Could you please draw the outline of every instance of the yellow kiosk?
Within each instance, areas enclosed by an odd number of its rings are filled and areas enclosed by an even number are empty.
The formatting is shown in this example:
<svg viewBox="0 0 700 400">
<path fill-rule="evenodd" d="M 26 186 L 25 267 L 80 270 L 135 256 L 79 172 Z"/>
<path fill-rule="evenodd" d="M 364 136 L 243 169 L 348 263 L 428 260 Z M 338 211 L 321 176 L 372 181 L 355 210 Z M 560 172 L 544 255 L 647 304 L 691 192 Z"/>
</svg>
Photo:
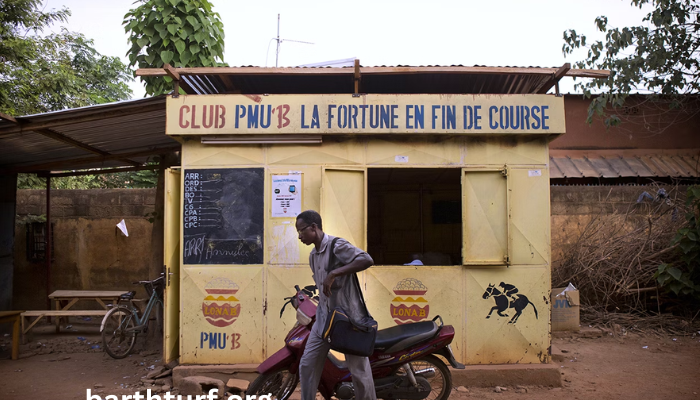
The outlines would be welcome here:
<svg viewBox="0 0 700 400">
<path fill-rule="evenodd" d="M 359 275 L 370 311 L 382 328 L 440 316 L 457 331 L 452 347 L 458 361 L 468 364 L 545 363 L 550 360 L 550 233 L 548 141 L 565 132 L 564 100 L 554 95 L 538 94 L 558 69 L 521 69 L 508 74 L 502 68 L 492 74 L 507 75 L 497 87 L 504 94 L 445 93 L 410 93 L 412 87 L 386 83 L 381 93 L 353 93 L 351 82 L 397 78 L 384 69 L 272 69 L 278 73 L 290 73 L 288 86 L 274 74 L 261 76 L 263 68 L 177 69 L 178 74 L 167 73 L 191 94 L 167 98 L 167 133 L 182 143 L 181 168 L 169 170 L 166 188 L 166 267 L 170 277 L 166 302 L 166 360 L 179 356 L 181 364 L 212 364 L 259 363 L 283 346 L 283 338 L 296 321 L 292 311 L 280 316 L 283 298 L 294 294 L 294 285 L 313 284 L 307 260 L 311 249 L 298 241 L 294 223 L 296 215 L 307 208 L 321 212 L 325 232 L 344 238 L 369 252 L 377 265 Z M 320 80 L 329 77 L 330 70 L 347 80 L 350 93 L 332 93 L 320 83 L 305 90 L 295 85 L 297 74 Z M 277 79 L 277 92 L 258 95 L 240 94 L 244 79 Z M 423 79 L 445 77 L 437 70 L 415 68 Z M 465 70 L 462 79 L 489 80 L 484 69 L 476 74 Z M 217 94 L 201 82 L 217 83 L 232 94 Z"/>
</svg>

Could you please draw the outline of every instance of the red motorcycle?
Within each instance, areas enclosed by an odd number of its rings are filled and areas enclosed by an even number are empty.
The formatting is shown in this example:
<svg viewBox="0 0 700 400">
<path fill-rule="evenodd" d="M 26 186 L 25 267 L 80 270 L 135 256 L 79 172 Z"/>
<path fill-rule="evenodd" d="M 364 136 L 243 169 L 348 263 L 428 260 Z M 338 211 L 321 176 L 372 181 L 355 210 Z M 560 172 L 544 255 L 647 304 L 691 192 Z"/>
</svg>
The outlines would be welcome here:
<svg viewBox="0 0 700 400">
<path fill-rule="evenodd" d="M 441 317 L 437 316 L 433 320 L 396 326 L 378 331 L 374 352 L 369 358 L 372 369 L 377 399 L 448 399 L 452 389 L 451 374 L 445 363 L 435 355 L 443 356 L 453 368 L 462 369 L 466 368 L 455 360 L 450 345 L 454 337 L 454 328 L 450 325 L 443 325 Z M 295 285 L 297 292 L 295 296 L 288 298 L 280 313 L 281 317 L 287 304 L 291 304 L 296 310 L 297 322 L 285 338 L 285 346 L 258 366 L 257 372 L 261 375 L 250 385 L 246 395 L 272 394 L 274 399 L 286 400 L 293 394 L 299 382 L 298 369 L 316 314 L 315 286 L 308 286 L 302 289 Z M 344 361 L 339 359 L 329 352 L 318 389 L 326 400 L 330 400 L 332 395 L 341 400 L 354 399 L 354 390 L 349 371 Z"/>
</svg>

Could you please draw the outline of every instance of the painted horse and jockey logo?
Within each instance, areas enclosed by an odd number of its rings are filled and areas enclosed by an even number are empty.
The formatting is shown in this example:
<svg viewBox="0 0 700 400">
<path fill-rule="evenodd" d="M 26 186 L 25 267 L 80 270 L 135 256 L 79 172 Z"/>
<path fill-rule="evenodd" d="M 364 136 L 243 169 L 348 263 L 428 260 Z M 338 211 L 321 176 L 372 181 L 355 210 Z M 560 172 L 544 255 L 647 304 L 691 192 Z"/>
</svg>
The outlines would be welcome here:
<svg viewBox="0 0 700 400">
<path fill-rule="evenodd" d="M 502 317 L 508 317 L 508 314 L 502 313 L 509 308 L 515 309 L 515 314 L 508 323 L 515 324 L 528 304 L 531 304 L 534 310 L 536 318 L 538 318 L 537 310 L 535 306 L 525 295 L 517 294 L 518 289 L 513 285 L 502 282 L 498 285 L 503 291 L 499 290 L 496 286 L 490 283 L 482 297 L 483 299 L 494 298 L 496 306 L 492 307 L 486 318 L 490 318 L 493 311 L 497 311 L 497 314 Z"/>
</svg>

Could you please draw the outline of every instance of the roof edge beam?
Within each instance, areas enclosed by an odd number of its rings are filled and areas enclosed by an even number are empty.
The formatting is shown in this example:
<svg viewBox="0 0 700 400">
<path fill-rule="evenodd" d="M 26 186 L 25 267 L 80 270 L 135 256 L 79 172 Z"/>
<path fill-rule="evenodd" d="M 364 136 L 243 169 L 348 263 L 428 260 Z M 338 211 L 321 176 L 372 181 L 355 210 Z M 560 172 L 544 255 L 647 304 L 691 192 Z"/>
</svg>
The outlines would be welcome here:
<svg viewBox="0 0 700 400">
<path fill-rule="evenodd" d="M 181 147 L 179 146 L 157 148 L 146 150 L 133 152 L 113 154 L 95 157 L 87 157 L 78 159 L 64 160 L 4 169 L 0 169 L 0 175 L 7 174 L 34 172 L 41 172 L 54 169 L 67 168 L 87 164 L 100 163 L 127 158 L 148 156 L 165 154 L 180 151 Z"/>
<path fill-rule="evenodd" d="M 11 122 L 15 124 L 19 124 L 19 123 L 16 119 L 9 115 L 4 113 L 0 112 L 0 119 L 2 119 Z"/>
<path fill-rule="evenodd" d="M 549 75 L 557 73 L 561 68 L 496 67 L 437 66 L 439 67 L 361 67 L 362 74 L 388 75 L 397 74 L 440 73 L 475 74 L 495 74 L 506 75 L 510 74 L 533 75 Z M 356 72 L 350 67 L 338 68 L 334 67 L 328 68 L 311 68 L 297 67 L 293 68 L 257 67 L 192 67 L 188 68 L 177 68 L 177 72 L 180 76 L 195 75 L 352 75 Z M 611 71 L 601 70 L 575 69 L 567 71 L 564 76 L 576 77 L 607 78 Z M 167 71 L 163 68 L 140 68 L 135 72 L 135 76 L 168 76 Z"/>
<path fill-rule="evenodd" d="M 540 87 L 535 90 L 535 93 L 540 94 L 546 94 L 552 87 L 556 86 L 561 79 L 563 77 L 570 71 L 571 67 L 571 63 L 566 63 L 561 67 L 553 74 L 551 78 L 545 81 Z"/>
<path fill-rule="evenodd" d="M 361 76 L 361 72 L 360 63 L 359 59 L 355 59 L 354 62 L 354 94 L 359 94 Z"/>
<path fill-rule="evenodd" d="M 163 68 L 168 76 L 173 79 L 173 80 L 178 81 L 180 80 L 180 76 L 179 74 L 170 64 L 166 63 Z"/>
<path fill-rule="evenodd" d="M 152 170 L 160 168 L 160 163 L 155 165 L 139 166 L 134 167 L 118 168 L 108 168 L 97 170 L 93 170 L 70 172 L 38 174 L 40 175 L 38 176 L 55 178 L 60 177 L 78 176 L 93 175 L 98 175 L 112 173 L 128 172 L 146 170 Z"/>
</svg>

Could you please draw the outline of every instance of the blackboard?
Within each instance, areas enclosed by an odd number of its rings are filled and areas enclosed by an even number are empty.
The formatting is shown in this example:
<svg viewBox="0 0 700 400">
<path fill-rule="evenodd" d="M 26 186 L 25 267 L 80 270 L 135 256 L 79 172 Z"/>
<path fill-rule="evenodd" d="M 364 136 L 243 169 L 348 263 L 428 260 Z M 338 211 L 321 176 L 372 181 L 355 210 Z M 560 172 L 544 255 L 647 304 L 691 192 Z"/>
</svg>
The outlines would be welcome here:
<svg viewBox="0 0 700 400">
<path fill-rule="evenodd" d="M 264 168 L 242 168 L 240 169 L 192 169 L 184 170 L 183 239 L 183 264 L 263 264 L 264 210 Z"/>
</svg>

